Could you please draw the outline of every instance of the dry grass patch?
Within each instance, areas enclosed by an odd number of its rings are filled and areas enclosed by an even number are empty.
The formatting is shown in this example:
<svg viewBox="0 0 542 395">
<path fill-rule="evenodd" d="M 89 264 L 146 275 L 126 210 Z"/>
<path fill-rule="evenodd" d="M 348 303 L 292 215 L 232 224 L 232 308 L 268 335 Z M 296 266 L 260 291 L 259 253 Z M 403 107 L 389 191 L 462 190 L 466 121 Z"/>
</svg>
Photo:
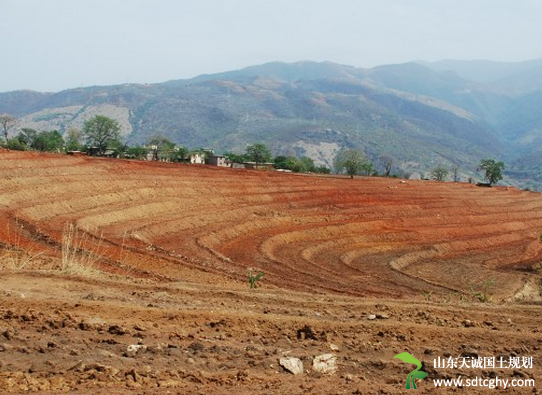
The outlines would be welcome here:
<svg viewBox="0 0 542 395">
<path fill-rule="evenodd" d="M 96 263 L 100 260 L 101 256 L 99 252 L 103 238 L 101 237 L 97 246 L 90 242 L 89 237 L 87 233 L 78 229 L 76 225 L 72 223 L 65 224 L 62 239 L 61 272 L 68 274 L 73 274 L 87 276 L 94 276 L 98 274 Z"/>
<path fill-rule="evenodd" d="M 10 249 L 4 250 L 0 258 L 0 267 L 10 270 L 21 270 L 30 269 L 34 262 L 42 253 L 31 254 L 16 250 Z"/>
</svg>

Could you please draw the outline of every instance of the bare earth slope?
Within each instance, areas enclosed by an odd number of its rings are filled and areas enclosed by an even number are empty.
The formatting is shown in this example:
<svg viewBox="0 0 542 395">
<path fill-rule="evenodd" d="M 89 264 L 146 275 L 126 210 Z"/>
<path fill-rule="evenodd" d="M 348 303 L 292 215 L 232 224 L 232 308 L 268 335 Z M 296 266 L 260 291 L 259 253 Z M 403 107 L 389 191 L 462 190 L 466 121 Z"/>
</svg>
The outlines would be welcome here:
<svg viewBox="0 0 542 395">
<path fill-rule="evenodd" d="M 542 195 L 508 188 L 479 188 L 473 185 L 372 178 L 321 177 L 194 166 L 0 151 L 0 264 L 3 270 L 0 285 L 0 392 L 11 392 L 146 393 L 279 393 L 402 393 L 409 368 L 392 356 L 407 350 L 423 362 L 429 377 L 418 382 L 422 394 L 435 389 L 430 378 L 455 377 L 540 377 L 539 280 L 536 270 L 541 259 Z M 533 369 L 433 369 L 433 358 L 469 353 L 484 357 L 535 356 Z M 318 373 L 311 366 L 313 356 L 332 352 L 339 362 L 338 372 L 330 375 Z M 296 356 L 304 360 L 305 373 L 293 377 L 278 365 L 282 356 Z M 249 290 L 246 275 L 248 267 L 265 272 L 261 289 Z M 129 345 L 140 345 L 138 352 L 126 351 Z M 479 387 L 469 393 L 484 393 Z M 517 393 L 535 393 L 516 388 Z M 87 263 L 93 271 L 85 273 Z"/>
</svg>

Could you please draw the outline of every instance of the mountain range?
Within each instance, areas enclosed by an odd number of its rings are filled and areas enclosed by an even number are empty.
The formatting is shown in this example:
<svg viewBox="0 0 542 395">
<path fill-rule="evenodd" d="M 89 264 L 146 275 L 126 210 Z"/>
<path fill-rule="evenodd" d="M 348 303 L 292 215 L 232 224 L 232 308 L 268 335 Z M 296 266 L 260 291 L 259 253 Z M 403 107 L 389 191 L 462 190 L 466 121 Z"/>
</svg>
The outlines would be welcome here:
<svg viewBox="0 0 542 395">
<path fill-rule="evenodd" d="M 17 130 L 24 127 L 65 132 L 72 127 L 80 128 L 85 120 L 99 113 L 120 121 L 125 140 L 131 145 L 143 144 L 155 135 L 163 135 L 176 143 L 192 148 L 201 147 L 224 151 L 243 152 L 247 144 L 261 142 L 268 144 L 275 154 L 305 155 L 313 158 L 317 164 L 331 165 L 334 156 L 342 148 L 361 148 L 378 166 L 378 157 L 385 156 L 393 158 L 395 173 L 428 175 L 431 169 L 439 165 L 457 169 L 462 178 L 481 179 L 475 169 L 481 158 L 494 158 L 506 162 L 505 182 L 519 187 L 542 188 L 542 157 L 540 148 L 542 141 L 542 59 L 512 63 L 476 61 L 413 62 L 365 69 L 328 62 L 269 63 L 239 70 L 155 84 L 129 84 L 77 88 L 54 93 L 19 91 L 0 93 L 0 113 L 8 113 L 18 118 Z"/>
</svg>

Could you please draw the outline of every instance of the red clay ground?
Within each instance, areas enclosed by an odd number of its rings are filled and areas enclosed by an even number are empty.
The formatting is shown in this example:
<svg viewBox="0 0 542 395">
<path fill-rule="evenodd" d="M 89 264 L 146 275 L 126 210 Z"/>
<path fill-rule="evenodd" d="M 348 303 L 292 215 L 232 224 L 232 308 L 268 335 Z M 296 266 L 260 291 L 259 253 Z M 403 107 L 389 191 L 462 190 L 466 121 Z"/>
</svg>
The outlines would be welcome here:
<svg viewBox="0 0 542 395">
<path fill-rule="evenodd" d="M 446 377 L 532 378 L 540 382 L 540 277 L 536 270 L 542 257 L 542 194 L 503 188 L 480 188 L 467 184 L 403 181 L 397 179 L 321 177 L 194 166 L 0 151 L 0 264 L 3 268 L 0 283 L 0 392 L 148 393 L 187 393 L 316 394 L 403 393 L 406 376 L 412 369 L 392 356 L 406 350 L 423 362 L 429 377 L 418 381 L 420 393 L 456 391 L 434 388 L 432 379 Z M 433 369 L 433 358 L 470 354 L 482 357 L 534 357 L 534 368 Z M 313 357 L 332 352 L 338 360 L 338 372 L 327 375 L 312 370 Z M 294 376 L 279 366 L 280 357 L 293 356 L 304 360 L 304 373 Z M 265 271 L 261 289 L 248 288 L 247 268 Z M 538 393 L 536 387 L 501 390 L 507 393 Z M 129 345 L 142 345 L 137 353 L 126 352 Z M 484 393 L 489 390 L 468 388 L 468 393 Z"/>
</svg>

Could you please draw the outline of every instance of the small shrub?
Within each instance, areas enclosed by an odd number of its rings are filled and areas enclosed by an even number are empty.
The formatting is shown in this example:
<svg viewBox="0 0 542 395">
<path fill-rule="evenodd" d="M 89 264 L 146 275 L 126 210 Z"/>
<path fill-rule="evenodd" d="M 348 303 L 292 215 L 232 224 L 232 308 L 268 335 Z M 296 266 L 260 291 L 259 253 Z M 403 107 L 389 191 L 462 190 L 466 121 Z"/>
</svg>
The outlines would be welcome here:
<svg viewBox="0 0 542 395">
<path fill-rule="evenodd" d="M 491 280 L 487 280 L 482 283 L 481 288 L 482 289 L 475 290 L 474 287 L 471 287 L 471 292 L 472 298 L 478 301 L 479 302 L 484 303 L 491 302 L 492 298 L 489 293 L 491 289 L 495 285 L 495 281 L 496 280 L 492 279 Z"/>
<path fill-rule="evenodd" d="M 22 143 L 19 139 L 15 138 L 11 139 L 10 139 L 7 145 L 7 146 L 10 150 L 25 151 L 26 149 L 26 145 Z"/>
<path fill-rule="evenodd" d="M 433 292 L 434 291 L 422 291 L 422 294 L 425 301 L 430 301 L 432 300 Z"/>
<path fill-rule="evenodd" d="M 442 295 L 441 298 L 444 303 L 450 303 L 452 301 L 453 297 L 457 295 L 457 293 L 453 292 L 451 292 L 445 295 Z"/>
<path fill-rule="evenodd" d="M 265 273 L 261 271 L 260 270 L 257 274 L 253 274 L 251 269 L 249 269 L 248 272 L 248 280 L 251 289 L 256 289 L 259 287 L 258 282 L 264 277 Z"/>
</svg>

